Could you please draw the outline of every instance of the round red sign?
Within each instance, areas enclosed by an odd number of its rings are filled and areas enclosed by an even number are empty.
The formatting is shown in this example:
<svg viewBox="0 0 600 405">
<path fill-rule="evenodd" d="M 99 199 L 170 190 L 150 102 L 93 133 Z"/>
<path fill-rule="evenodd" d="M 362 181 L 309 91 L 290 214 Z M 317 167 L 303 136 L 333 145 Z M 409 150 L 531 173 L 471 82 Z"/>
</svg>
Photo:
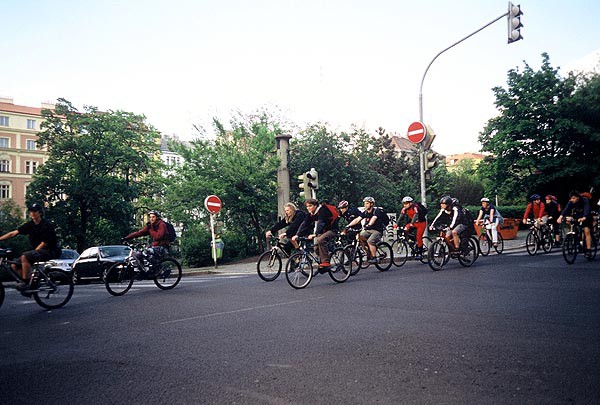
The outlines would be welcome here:
<svg viewBox="0 0 600 405">
<path fill-rule="evenodd" d="M 207 210 L 211 213 L 215 214 L 219 212 L 220 211 L 222 207 L 222 203 L 220 199 L 220 198 L 215 195 L 209 195 L 204 201 L 204 205 Z"/>
<path fill-rule="evenodd" d="M 410 141 L 414 143 L 418 143 L 422 142 L 425 138 L 426 134 L 426 128 L 424 124 L 420 122 L 414 122 L 409 125 L 407 136 Z"/>
</svg>

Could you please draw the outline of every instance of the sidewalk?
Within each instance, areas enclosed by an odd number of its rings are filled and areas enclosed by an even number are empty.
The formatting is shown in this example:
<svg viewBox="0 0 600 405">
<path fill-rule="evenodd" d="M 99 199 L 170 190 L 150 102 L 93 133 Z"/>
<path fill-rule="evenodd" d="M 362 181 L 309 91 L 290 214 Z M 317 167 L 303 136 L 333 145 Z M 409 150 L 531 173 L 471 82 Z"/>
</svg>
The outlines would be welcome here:
<svg viewBox="0 0 600 405">
<path fill-rule="evenodd" d="M 183 276 L 216 274 L 229 274 L 233 275 L 240 274 L 256 274 L 256 260 L 249 258 L 235 262 L 223 264 L 219 263 L 217 268 L 213 265 L 204 267 L 192 268 L 183 268 Z M 529 230 L 519 230 L 516 238 L 511 240 L 504 240 L 504 251 L 507 252 L 518 250 L 525 250 L 525 239 Z"/>
</svg>

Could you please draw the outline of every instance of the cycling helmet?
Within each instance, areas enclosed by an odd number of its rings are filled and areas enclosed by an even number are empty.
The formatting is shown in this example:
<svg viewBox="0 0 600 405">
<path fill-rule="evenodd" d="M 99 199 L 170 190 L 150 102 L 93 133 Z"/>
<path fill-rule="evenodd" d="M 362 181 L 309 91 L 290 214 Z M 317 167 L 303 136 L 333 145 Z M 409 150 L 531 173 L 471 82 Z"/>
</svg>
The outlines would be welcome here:
<svg viewBox="0 0 600 405">
<path fill-rule="evenodd" d="M 452 205 L 453 202 L 451 197 L 447 196 L 445 196 L 440 199 L 440 204 Z"/>
<path fill-rule="evenodd" d="M 482 198 L 481 198 L 480 202 L 485 202 L 489 203 L 490 202 L 489 198 L 484 197 Z"/>
<path fill-rule="evenodd" d="M 28 211 L 44 212 L 43 211 L 43 207 L 41 204 L 37 203 L 33 203 L 28 207 Z"/>
<path fill-rule="evenodd" d="M 148 215 L 156 215 L 154 216 L 159 217 L 161 216 L 159 212 L 155 210 L 150 210 L 148 213 Z"/>
<path fill-rule="evenodd" d="M 338 203 L 338 208 L 347 208 L 349 204 L 348 201 L 344 200 L 343 200 Z"/>
<path fill-rule="evenodd" d="M 373 204 L 375 203 L 375 199 L 372 197 L 368 196 L 363 199 L 363 202 L 369 202 Z"/>
<path fill-rule="evenodd" d="M 532 196 L 531 194 L 530 200 L 533 201 L 540 199 L 541 199 L 541 196 L 538 194 L 533 194 Z"/>
<path fill-rule="evenodd" d="M 459 202 L 458 198 L 451 198 L 453 206 L 454 205 L 459 204 Z"/>
<path fill-rule="evenodd" d="M 402 200 L 402 204 L 403 203 L 409 202 L 407 203 L 413 202 L 413 198 L 409 196 L 405 196 Z"/>
</svg>

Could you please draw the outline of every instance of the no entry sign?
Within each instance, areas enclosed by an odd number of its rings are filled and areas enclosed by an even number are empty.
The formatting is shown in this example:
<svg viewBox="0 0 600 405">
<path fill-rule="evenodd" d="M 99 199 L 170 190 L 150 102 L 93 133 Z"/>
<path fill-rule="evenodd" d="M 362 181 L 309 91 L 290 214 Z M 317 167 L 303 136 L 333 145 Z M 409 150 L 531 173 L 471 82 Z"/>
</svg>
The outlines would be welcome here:
<svg viewBox="0 0 600 405">
<path fill-rule="evenodd" d="M 215 214 L 219 212 L 222 206 L 222 202 L 221 202 L 220 198 L 215 195 L 209 195 L 204 201 L 204 205 L 207 210 L 211 213 Z"/>
<path fill-rule="evenodd" d="M 425 138 L 427 131 L 425 125 L 421 122 L 414 122 L 409 125 L 407 136 L 410 141 L 414 143 L 418 143 L 422 142 Z"/>
</svg>

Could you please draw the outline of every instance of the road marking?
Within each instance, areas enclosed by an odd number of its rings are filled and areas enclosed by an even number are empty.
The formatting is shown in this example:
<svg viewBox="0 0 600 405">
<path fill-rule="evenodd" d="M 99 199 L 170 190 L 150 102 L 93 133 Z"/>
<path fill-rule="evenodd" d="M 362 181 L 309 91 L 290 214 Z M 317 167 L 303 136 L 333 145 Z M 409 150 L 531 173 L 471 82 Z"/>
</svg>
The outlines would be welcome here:
<svg viewBox="0 0 600 405">
<path fill-rule="evenodd" d="M 252 307 L 229 311 L 220 312 L 194 317 L 185 318 L 162 322 L 160 323 L 161 325 L 196 320 L 204 319 L 217 316 L 228 315 L 257 310 L 287 305 L 298 304 L 326 298 L 324 297 L 311 298 L 313 299 L 291 301 L 267 305 Z"/>
</svg>

